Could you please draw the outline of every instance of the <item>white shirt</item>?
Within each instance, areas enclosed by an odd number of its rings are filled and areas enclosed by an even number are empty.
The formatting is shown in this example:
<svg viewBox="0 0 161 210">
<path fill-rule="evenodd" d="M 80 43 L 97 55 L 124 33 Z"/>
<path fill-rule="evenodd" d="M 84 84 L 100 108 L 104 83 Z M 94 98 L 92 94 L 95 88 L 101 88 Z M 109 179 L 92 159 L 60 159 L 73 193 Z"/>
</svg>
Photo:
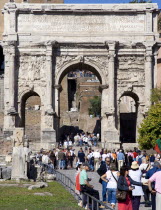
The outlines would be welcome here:
<svg viewBox="0 0 161 210">
<path fill-rule="evenodd" d="M 134 181 L 141 182 L 141 178 L 142 174 L 141 170 L 137 169 L 139 170 L 133 171 L 135 170 L 129 170 L 129 175 Z M 135 196 L 139 196 L 144 195 L 143 191 L 141 186 L 138 186 L 134 185 L 135 187 L 136 188 L 132 190 L 132 195 Z"/>
<path fill-rule="evenodd" d="M 109 156 L 106 154 L 102 154 L 102 161 L 105 161 L 105 158 Z"/>
<path fill-rule="evenodd" d="M 147 168 L 148 164 L 146 163 L 142 163 L 139 167 L 139 169 L 140 171 L 148 169 Z M 143 182 L 145 182 L 149 180 L 144 178 L 146 177 L 142 177 L 141 180 Z M 141 174 L 145 176 L 147 174 Z"/>
<path fill-rule="evenodd" d="M 48 155 L 43 155 L 42 158 L 42 163 L 47 164 L 49 163 L 49 159 Z"/>
<path fill-rule="evenodd" d="M 118 180 L 118 179 L 117 175 L 118 171 L 111 172 L 109 169 L 106 173 L 106 178 L 109 180 L 107 184 L 107 188 L 112 188 L 116 189 L 117 187 L 117 182 L 116 181 L 117 179 Z M 116 180 L 115 181 L 114 177 L 116 178 Z M 112 176 L 112 172 L 113 174 Z M 113 175 L 114 175 L 114 176 L 113 178 Z"/>
<path fill-rule="evenodd" d="M 100 158 L 101 156 L 99 152 L 93 152 L 93 157 L 96 158 Z"/>
</svg>

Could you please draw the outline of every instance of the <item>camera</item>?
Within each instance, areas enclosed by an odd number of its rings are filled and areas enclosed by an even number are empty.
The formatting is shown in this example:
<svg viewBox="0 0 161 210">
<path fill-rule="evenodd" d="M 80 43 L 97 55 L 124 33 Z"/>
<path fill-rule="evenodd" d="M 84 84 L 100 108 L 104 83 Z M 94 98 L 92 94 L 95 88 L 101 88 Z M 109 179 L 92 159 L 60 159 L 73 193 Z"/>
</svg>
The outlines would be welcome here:
<svg viewBox="0 0 161 210">
<path fill-rule="evenodd" d="M 135 189 L 135 186 L 131 186 L 131 188 Z"/>
</svg>

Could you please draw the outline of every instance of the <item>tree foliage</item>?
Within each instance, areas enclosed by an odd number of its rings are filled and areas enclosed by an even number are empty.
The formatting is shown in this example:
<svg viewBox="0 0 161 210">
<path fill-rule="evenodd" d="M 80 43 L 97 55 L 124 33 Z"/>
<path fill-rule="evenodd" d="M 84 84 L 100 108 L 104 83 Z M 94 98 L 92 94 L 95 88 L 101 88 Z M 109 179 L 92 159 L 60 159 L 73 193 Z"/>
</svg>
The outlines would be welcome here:
<svg viewBox="0 0 161 210">
<path fill-rule="evenodd" d="M 161 86 L 160 88 L 156 88 L 152 89 L 151 99 L 152 103 L 161 103 Z"/>
<path fill-rule="evenodd" d="M 89 110 L 89 115 L 92 115 L 96 117 L 98 114 L 100 117 L 101 113 L 101 97 L 99 96 L 94 96 L 93 98 L 89 100 L 90 104 L 90 106 L 88 110 Z"/>
<path fill-rule="evenodd" d="M 138 131 L 139 133 L 138 143 L 140 144 L 141 149 L 150 149 L 154 147 L 158 138 L 161 138 L 161 86 L 160 88 L 156 88 L 152 89 L 151 98 L 151 102 L 155 104 L 151 106 L 147 114 L 148 114 L 146 118 L 143 121 Z"/>
<path fill-rule="evenodd" d="M 131 0 L 130 3 L 152 3 L 152 1 L 150 0 Z"/>
</svg>

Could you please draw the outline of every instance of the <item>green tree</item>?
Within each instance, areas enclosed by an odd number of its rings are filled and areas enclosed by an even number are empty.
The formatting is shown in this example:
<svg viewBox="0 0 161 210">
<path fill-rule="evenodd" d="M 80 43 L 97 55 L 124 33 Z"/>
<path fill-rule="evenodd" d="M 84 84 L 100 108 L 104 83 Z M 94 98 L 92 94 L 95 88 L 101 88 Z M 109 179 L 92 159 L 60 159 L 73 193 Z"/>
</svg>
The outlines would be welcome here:
<svg viewBox="0 0 161 210">
<path fill-rule="evenodd" d="M 150 0 L 132 0 L 128 3 L 152 3 L 152 1 Z"/>
<path fill-rule="evenodd" d="M 138 131 L 139 133 L 138 143 L 139 143 L 141 149 L 150 149 L 154 147 L 158 138 L 161 138 L 161 104 L 157 103 L 157 104 L 151 106 L 151 107 L 148 112 L 148 116 L 144 119 L 141 125 L 141 126 Z"/>
<path fill-rule="evenodd" d="M 152 89 L 151 98 L 151 102 L 156 104 L 161 103 L 161 86 L 160 88 L 156 88 Z"/>
<path fill-rule="evenodd" d="M 161 86 L 160 88 L 156 88 L 152 89 L 151 96 L 151 101 L 153 104 L 150 108 L 147 114 L 147 116 L 143 121 L 138 131 L 139 133 L 138 143 L 139 143 L 141 149 L 149 149 L 154 147 L 158 138 L 161 138 Z"/>
<path fill-rule="evenodd" d="M 88 110 L 89 110 L 89 115 L 94 115 L 96 118 L 97 115 L 101 115 L 101 97 L 99 96 L 94 96 L 93 98 L 89 100 L 90 104 L 90 106 Z"/>
</svg>

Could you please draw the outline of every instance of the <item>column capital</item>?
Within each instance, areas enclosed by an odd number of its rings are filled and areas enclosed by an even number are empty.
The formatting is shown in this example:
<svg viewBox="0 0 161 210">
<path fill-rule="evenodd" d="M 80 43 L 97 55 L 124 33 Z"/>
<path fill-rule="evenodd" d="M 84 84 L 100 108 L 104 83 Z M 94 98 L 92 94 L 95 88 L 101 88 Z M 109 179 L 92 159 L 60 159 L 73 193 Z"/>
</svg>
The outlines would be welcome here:
<svg viewBox="0 0 161 210">
<path fill-rule="evenodd" d="M 119 42 L 113 41 L 109 40 L 111 41 L 105 41 L 105 45 L 109 47 L 109 51 L 113 51 L 114 50 L 115 52 L 116 44 Z"/>
</svg>

